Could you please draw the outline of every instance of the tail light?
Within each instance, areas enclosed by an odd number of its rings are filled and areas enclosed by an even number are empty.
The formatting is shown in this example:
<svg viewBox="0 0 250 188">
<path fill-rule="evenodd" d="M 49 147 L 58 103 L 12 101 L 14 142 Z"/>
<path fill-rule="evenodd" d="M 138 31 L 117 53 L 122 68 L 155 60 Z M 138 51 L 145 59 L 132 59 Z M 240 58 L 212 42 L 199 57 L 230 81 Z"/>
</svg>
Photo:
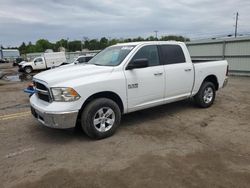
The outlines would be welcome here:
<svg viewBox="0 0 250 188">
<path fill-rule="evenodd" d="M 228 76 L 229 69 L 229 65 L 227 65 L 226 76 Z"/>
</svg>

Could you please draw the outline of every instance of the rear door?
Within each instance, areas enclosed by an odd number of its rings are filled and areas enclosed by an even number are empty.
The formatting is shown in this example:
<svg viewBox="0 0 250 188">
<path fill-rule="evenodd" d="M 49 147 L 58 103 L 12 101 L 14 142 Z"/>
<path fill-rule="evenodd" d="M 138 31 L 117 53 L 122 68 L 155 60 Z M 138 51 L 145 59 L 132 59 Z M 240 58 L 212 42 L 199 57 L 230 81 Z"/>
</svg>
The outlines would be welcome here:
<svg viewBox="0 0 250 188">
<path fill-rule="evenodd" d="M 130 70 L 125 70 L 125 75 L 127 82 L 127 87 L 128 107 L 129 111 L 132 111 L 153 106 L 157 105 L 163 102 L 164 94 L 165 80 L 164 75 L 165 77 L 163 65 L 160 64 L 157 46 L 155 45 L 149 45 L 143 47 L 139 49 L 132 59 L 131 62 L 136 59 L 148 59 L 149 67 Z"/>
<path fill-rule="evenodd" d="M 173 99 L 184 98 L 188 96 L 190 96 L 193 85 L 194 73 L 193 67 L 192 63 L 186 61 L 185 56 L 182 49 L 180 45 L 176 44 L 168 44 L 166 45 L 159 45 L 160 51 L 161 56 L 160 54 L 161 61 L 164 66 L 165 74 L 166 74 L 165 89 L 165 98 L 170 100 Z"/>
</svg>

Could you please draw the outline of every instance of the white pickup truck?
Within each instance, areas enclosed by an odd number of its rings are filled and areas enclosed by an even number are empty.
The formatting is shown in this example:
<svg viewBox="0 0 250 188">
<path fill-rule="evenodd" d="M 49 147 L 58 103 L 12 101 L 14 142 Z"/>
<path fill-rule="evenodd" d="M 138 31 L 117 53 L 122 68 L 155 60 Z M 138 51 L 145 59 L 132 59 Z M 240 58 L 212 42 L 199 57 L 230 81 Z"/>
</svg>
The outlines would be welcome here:
<svg viewBox="0 0 250 188">
<path fill-rule="evenodd" d="M 60 67 L 56 69 L 49 70 L 36 75 L 33 80 L 36 92 L 30 99 L 32 113 L 36 119 L 44 125 L 49 127 L 62 129 L 75 127 L 78 121 L 85 132 L 91 138 L 99 139 L 111 136 L 115 131 L 120 123 L 121 115 L 131 112 L 147 108 L 193 97 L 195 102 L 201 107 L 206 108 L 212 105 L 215 99 L 216 91 L 226 85 L 227 81 L 228 64 L 227 61 L 200 61 L 192 62 L 188 51 L 184 43 L 180 42 L 156 42 L 142 42 L 118 44 L 107 48 L 98 54 L 86 64 L 79 64 L 74 66 Z"/>
<path fill-rule="evenodd" d="M 23 71 L 28 74 L 32 72 L 34 70 L 42 70 L 51 68 L 59 66 L 66 62 L 66 57 L 64 52 L 51 52 L 49 53 L 45 53 L 43 54 L 39 57 L 34 58 L 33 60 L 28 62 L 24 61 L 20 63 L 19 64 L 19 71 Z"/>
</svg>

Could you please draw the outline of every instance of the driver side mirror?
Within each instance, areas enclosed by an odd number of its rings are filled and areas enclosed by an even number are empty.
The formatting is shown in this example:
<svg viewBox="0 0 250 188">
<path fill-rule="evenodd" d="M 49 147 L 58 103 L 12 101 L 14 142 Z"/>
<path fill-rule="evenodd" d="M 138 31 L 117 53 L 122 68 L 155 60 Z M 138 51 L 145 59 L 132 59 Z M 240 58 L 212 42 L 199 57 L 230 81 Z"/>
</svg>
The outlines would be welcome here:
<svg viewBox="0 0 250 188">
<path fill-rule="evenodd" d="M 126 70 L 138 69 L 139 68 L 144 68 L 148 67 L 148 59 L 144 58 L 142 59 L 136 59 L 129 63 L 127 67 L 126 66 Z"/>
</svg>

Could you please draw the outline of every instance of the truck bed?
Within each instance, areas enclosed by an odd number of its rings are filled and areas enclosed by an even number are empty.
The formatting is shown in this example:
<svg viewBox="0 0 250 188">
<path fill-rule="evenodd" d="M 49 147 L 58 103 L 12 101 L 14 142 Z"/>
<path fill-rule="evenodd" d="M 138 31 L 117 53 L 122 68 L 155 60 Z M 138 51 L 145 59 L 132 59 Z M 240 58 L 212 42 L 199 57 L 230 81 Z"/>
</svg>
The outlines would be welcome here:
<svg viewBox="0 0 250 188">
<path fill-rule="evenodd" d="M 197 93 L 205 77 L 206 79 L 207 75 L 213 75 L 217 78 L 218 84 L 218 88 L 220 88 L 222 87 L 224 82 L 228 64 L 226 60 L 199 60 L 195 61 L 197 60 L 193 61 L 193 65 L 195 72 L 195 78 L 194 87 L 192 93 L 193 95 Z"/>
</svg>

